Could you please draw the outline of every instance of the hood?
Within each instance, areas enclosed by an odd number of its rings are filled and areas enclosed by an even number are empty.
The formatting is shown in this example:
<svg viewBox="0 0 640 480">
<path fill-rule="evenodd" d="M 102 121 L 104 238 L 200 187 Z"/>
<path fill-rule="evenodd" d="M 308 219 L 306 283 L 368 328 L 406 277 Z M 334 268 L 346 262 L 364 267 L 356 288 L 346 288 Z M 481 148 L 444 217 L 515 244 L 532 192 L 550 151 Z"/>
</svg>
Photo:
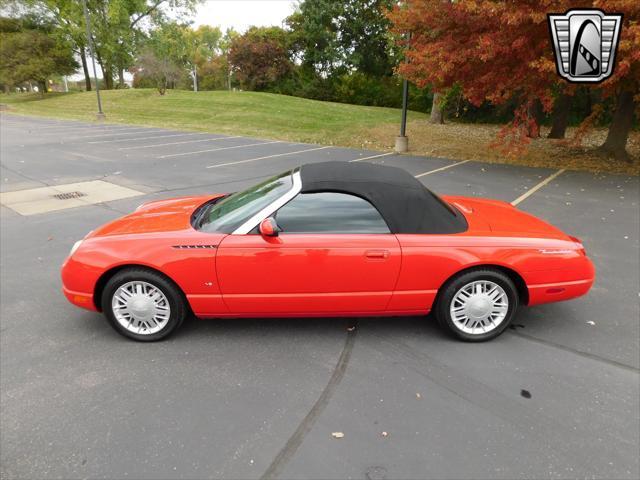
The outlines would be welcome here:
<svg viewBox="0 0 640 480">
<path fill-rule="evenodd" d="M 204 196 L 191 196 L 148 202 L 141 205 L 132 213 L 111 222 L 95 230 L 88 237 L 130 234 L 140 234 L 177 231 L 191 229 L 191 215 L 201 205 L 222 195 L 206 195 Z"/>
<path fill-rule="evenodd" d="M 470 220 L 470 227 L 474 224 L 485 224 L 493 235 L 520 236 L 551 238 L 566 240 L 571 238 L 554 226 L 534 216 L 520 210 L 509 203 L 502 201 L 468 197 L 446 196 L 446 201 L 455 206 Z"/>
</svg>

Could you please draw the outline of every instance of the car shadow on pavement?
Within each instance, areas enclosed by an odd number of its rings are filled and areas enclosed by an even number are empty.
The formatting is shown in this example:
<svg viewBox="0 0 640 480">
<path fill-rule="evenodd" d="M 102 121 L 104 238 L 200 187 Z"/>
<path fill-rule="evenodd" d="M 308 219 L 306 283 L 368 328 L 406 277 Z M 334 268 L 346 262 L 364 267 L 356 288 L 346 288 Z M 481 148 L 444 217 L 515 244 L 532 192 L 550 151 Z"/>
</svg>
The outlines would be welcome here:
<svg viewBox="0 0 640 480">
<path fill-rule="evenodd" d="M 355 330 L 383 337 L 401 335 L 424 335 L 434 338 L 451 339 L 439 327 L 435 318 L 431 315 L 407 317 L 362 317 L 358 318 L 336 317 L 262 318 L 240 318 L 204 319 L 188 317 L 179 329 L 165 341 L 180 343 L 196 340 L 213 339 L 223 337 L 227 340 L 259 337 L 265 339 L 281 337 L 286 338 L 315 335 L 345 333 Z M 71 316 L 74 326 L 79 332 L 84 331 L 86 336 L 94 338 L 102 336 L 125 342 L 129 341 L 114 331 L 102 314 L 91 312 L 81 312 Z"/>
</svg>

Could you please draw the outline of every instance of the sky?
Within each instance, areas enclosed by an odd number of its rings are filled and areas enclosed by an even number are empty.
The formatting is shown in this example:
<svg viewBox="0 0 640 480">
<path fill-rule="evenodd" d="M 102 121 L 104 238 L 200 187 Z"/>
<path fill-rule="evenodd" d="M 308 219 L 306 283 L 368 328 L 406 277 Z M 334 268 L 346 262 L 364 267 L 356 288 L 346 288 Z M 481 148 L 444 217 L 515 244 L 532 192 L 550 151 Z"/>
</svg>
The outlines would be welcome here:
<svg viewBox="0 0 640 480">
<path fill-rule="evenodd" d="M 292 13 L 298 1 L 292 0 L 208 0 L 198 6 L 195 18 L 195 27 L 204 24 L 221 27 L 224 32 L 229 26 L 238 31 L 243 32 L 253 25 L 258 26 L 281 26 L 284 19 Z"/>
</svg>

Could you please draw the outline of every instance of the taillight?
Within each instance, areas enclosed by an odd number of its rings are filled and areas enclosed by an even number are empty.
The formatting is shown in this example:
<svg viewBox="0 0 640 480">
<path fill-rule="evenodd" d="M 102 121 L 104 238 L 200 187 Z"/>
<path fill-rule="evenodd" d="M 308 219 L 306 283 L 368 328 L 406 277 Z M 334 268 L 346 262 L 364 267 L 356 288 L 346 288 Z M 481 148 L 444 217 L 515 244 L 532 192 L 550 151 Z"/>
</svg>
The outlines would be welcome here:
<svg viewBox="0 0 640 480">
<path fill-rule="evenodd" d="M 580 239 L 574 236 L 569 236 L 570 239 L 575 243 L 578 248 L 578 250 L 581 254 L 586 256 L 586 251 L 582 242 Z"/>
</svg>

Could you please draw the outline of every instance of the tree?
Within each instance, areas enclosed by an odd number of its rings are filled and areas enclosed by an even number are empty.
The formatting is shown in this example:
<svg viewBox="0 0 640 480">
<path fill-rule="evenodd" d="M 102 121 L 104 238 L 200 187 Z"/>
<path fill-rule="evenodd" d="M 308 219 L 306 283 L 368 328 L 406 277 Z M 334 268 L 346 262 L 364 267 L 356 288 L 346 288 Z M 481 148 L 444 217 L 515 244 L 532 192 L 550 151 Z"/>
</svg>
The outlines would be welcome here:
<svg viewBox="0 0 640 480">
<path fill-rule="evenodd" d="M 606 140 L 599 150 L 618 159 L 630 161 L 630 157 L 626 151 L 626 145 L 629 133 L 633 124 L 635 114 L 640 118 L 640 54 L 640 2 L 632 0 L 609 0 L 605 6 L 609 11 L 623 12 L 624 16 L 619 45 L 617 66 L 613 76 L 603 84 L 605 96 L 616 95 L 616 106 Z"/>
<path fill-rule="evenodd" d="M 87 5 L 92 21 L 92 31 L 96 60 L 102 69 L 106 88 L 113 88 L 113 80 L 117 73 L 121 87 L 124 82 L 123 72 L 132 64 L 137 46 L 145 36 L 150 27 L 164 19 L 164 9 L 171 8 L 178 17 L 185 13 L 191 12 L 198 0 L 87 0 Z M 38 14 L 51 19 L 57 24 L 61 35 L 65 35 L 72 43 L 76 52 L 81 58 L 87 86 L 90 87 L 89 71 L 86 67 L 86 33 L 82 5 L 79 0 L 14 0 L 6 3 L 23 3 Z"/>
<path fill-rule="evenodd" d="M 287 32 L 280 27 L 252 27 L 243 34 L 232 41 L 229 52 L 229 61 L 237 79 L 243 88 L 251 90 L 263 90 L 284 77 L 293 70 L 293 64 L 289 57 Z"/>
<path fill-rule="evenodd" d="M 397 55 L 389 31 L 391 24 L 386 14 L 394 2 L 390 0 L 345 0 L 341 2 L 330 0 L 305 0 L 300 3 L 296 12 L 287 18 L 286 22 L 292 32 L 292 44 L 304 68 L 311 69 L 324 76 L 339 74 L 353 70 L 368 75 L 379 77 L 392 75 Z"/>
<path fill-rule="evenodd" d="M 47 92 L 47 81 L 50 76 L 57 75 L 67 75 L 72 73 L 79 67 L 73 57 L 73 52 L 69 44 L 62 41 L 52 33 L 52 26 L 30 17 L 15 19 L 0 17 L 0 84 L 7 86 L 15 86 L 30 81 L 36 82 L 43 93 Z"/>
<path fill-rule="evenodd" d="M 236 30 L 230 27 L 225 32 L 221 39 L 219 44 L 221 52 L 221 55 L 225 60 L 220 62 L 223 63 L 225 68 L 225 77 L 227 84 L 227 89 L 231 91 L 231 81 L 232 73 L 231 66 L 229 60 L 229 53 L 232 45 L 235 39 L 237 39 L 240 35 Z"/>
<path fill-rule="evenodd" d="M 198 63 L 198 85 L 200 90 L 220 90 L 228 88 L 228 75 L 229 69 L 226 57 L 222 55 L 215 56 L 211 59 L 204 62 Z"/>
<path fill-rule="evenodd" d="M 130 70 L 134 75 L 151 82 L 155 84 L 160 94 L 164 95 L 167 88 L 172 88 L 179 81 L 185 77 L 187 73 L 192 46 L 189 41 L 189 28 L 183 24 L 171 20 L 171 22 L 163 22 L 157 27 L 149 32 L 147 37 L 141 46 L 141 50 L 135 62 L 135 66 Z"/>
<path fill-rule="evenodd" d="M 131 69 L 134 76 L 155 84 L 160 95 L 164 95 L 169 86 L 180 80 L 184 73 L 183 68 L 175 62 L 172 58 L 160 55 L 151 48 L 147 48 L 141 52 L 136 61 L 136 66 Z"/>
<path fill-rule="evenodd" d="M 441 102 L 441 94 L 437 92 L 434 92 L 433 97 L 432 108 L 430 114 L 430 123 L 435 124 L 444 124 L 444 117 L 440 102 Z"/>
<path fill-rule="evenodd" d="M 194 90 L 197 90 L 200 82 L 200 77 L 197 72 L 206 64 L 218 56 L 220 52 L 220 41 L 222 37 L 222 33 L 219 27 L 212 27 L 207 25 L 203 25 L 194 30 L 185 25 L 183 32 L 185 39 L 185 53 L 186 61 L 192 73 L 194 85 Z"/>
<path fill-rule="evenodd" d="M 555 99 L 553 108 L 552 127 L 548 135 L 548 138 L 559 139 L 564 139 L 566 130 L 568 123 L 570 109 L 573 97 L 563 92 L 560 92 Z"/>
<path fill-rule="evenodd" d="M 459 83 L 465 97 L 474 105 L 478 106 L 487 101 L 500 106 L 516 98 L 520 106 L 515 113 L 514 126 L 522 133 L 529 133 L 537 123 L 535 102 L 539 101 L 544 112 L 551 112 L 554 101 L 554 92 L 561 90 L 568 94 L 575 92 L 575 86 L 569 85 L 557 76 L 549 36 L 546 14 L 550 12 L 564 12 L 574 5 L 570 0 L 521 0 L 514 2 L 491 0 L 460 0 L 453 2 L 437 0 L 409 0 L 394 7 L 390 16 L 397 34 L 411 32 L 411 41 L 403 43 L 408 61 L 399 66 L 399 72 L 421 86 L 431 85 L 438 91 Z M 618 157 L 626 156 L 624 149 L 635 109 L 624 108 L 624 100 L 637 94 L 640 64 L 640 23 L 640 2 L 632 0 L 612 0 L 605 3 L 599 0 L 592 0 L 592 6 L 610 11 L 620 11 L 625 14 L 615 74 L 599 86 L 588 87 L 602 90 L 604 96 L 619 96 L 618 108 L 610 127 L 611 142 L 605 142 L 604 149 Z M 589 7 L 588 2 L 580 7 Z"/>
</svg>

